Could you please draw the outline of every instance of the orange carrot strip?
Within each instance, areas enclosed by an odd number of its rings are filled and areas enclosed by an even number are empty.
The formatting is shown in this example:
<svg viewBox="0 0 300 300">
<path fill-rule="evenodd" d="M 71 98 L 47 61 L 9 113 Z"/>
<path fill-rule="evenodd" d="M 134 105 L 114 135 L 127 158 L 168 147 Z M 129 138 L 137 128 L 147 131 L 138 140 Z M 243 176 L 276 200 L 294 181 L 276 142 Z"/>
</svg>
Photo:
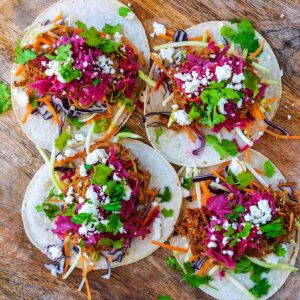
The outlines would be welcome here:
<svg viewBox="0 0 300 300">
<path fill-rule="evenodd" d="M 32 104 L 30 103 L 28 103 L 27 106 L 25 114 L 24 114 L 22 119 L 21 121 L 24 125 L 26 122 L 28 117 L 31 113 L 33 110 Z"/>
<path fill-rule="evenodd" d="M 189 126 L 185 125 L 184 127 L 183 125 L 183 128 L 190 139 L 194 144 L 196 141 L 196 137 L 194 136 L 192 131 Z"/>
<path fill-rule="evenodd" d="M 55 167 L 62 166 L 70 162 L 71 162 L 76 159 L 81 157 L 86 153 L 83 151 L 79 151 L 81 152 L 76 153 L 74 156 L 65 158 L 65 159 L 58 161 L 55 162 Z"/>
<path fill-rule="evenodd" d="M 171 36 L 173 37 L 175 33 L 175 32 L 169 29 L 167 29 L 166 33 Z"/>
<path fill-rule="evenodd" d="M 20 76 L 21 74 L 24 70 L 24 65 L 21 65 L 18 69 L 15 74 L 15 76 Z"/>
<path fill-rule="evenodd" d="M 263 41 L 260 45 L 256 51 L 249 55 L 248 59 L 249 59 L 253 60 L 258 54 L 259 56 L 259 53 L 263 50 L 265 42 L 265 40 L 263 40 Z"/>
<path fill-rule="evenodd" d="M 207 259 L 201 268 L 198 273 L 199 276 L 201 276 L 205 275 L 212 266 L 213 265 L 213 261 L 212 259 L 208 259 L 208 261 Z"/>
<path fill-rule="evenodd" d="M 105 141 L 109 139 L 113 136 L 114 136 L 114 134 L 119 130 L 117 129 L 119 128 L 115 127 L 109 132 L 111 133 L 107 133 L 101 140 L 101 141 Z"/>
<path fill-rule="evenodd" d="M 46 104 L 53 115 L 53 117 L 58 126 L 60 126 L 60 121 L 58 116 L 54 108 L 49 100 L 46 100 L 44 101 L 45 103 Z"/>
<path fill-rule="evenodd" d="M 63 19 L 63 14 L 61 10 L 60 14 L 51 22 L 53 23 L 57 22 Z"/>
<path fill-rule="evenodd" d="M 211 169 L 211 171 L 210 169 L 211 173 L 222 181 L 226 183 L 226 179 L 222 176 L 220 175 L 215 171 Z"/>
<path fill-rule="evenodd" d="M 192 202 L 193 201 L 197 200 L 197 194 L 195 194 L 197 193 L 193 194 L 192 198 Z"/>
<path fill-rule="evenodd" d="M 279 139 L 290 140 L 299 140 L 300 138 L 300 136 L 290 136 L 282 135 L 272 132 L 274 131 L 269 130 L 257 123 L 256 122 L 256 127 L 265 132 Z"/>
<path fill-rule="evenodd" d="M 266 107 L 270 105 L 272 103 L 276 101 L 280 100 L 280 99 L 276 97 L 273 97 L 268 99 L 264 102 L 263 106 Z"/>
<path fill-rule="evenodd" d="M 169 36 L 163 34 L 159 34 L 158 36 L 167 41 L 169 41 L 173 42 L 173 38 Z"/>
<path fill-rule="evenodd" d="M 161 243 L 155 240 L 152 240 L 151 243 L 157 246 L 171 250 L 184 253 L 187 253 L 189 249 L 185 248 L 178 247 L 167 244 Z"/>
<path fill-rule="evenodd" d="M 251 184 L 253 186 L 259 189 L 265 190 L 264 189 L 266 188 L 263 187 L 258 183 L 254 181 L 252 181 Z"/>
<path fill-rule="evenodd" d="M 70 255 L 68 241 L 69 243 L 69 237 L 68 235 L 64 241 L 64 251 L 66 259 L 64 269 L 64 274 L 66 273 L 69 266 L 69 263 Z"/>
<path fill-rule="evenodd" d="M 260 170 L 261 169 L 254 168 L 255 171 L 259 174 L 264 175 L 264 171 Z"/>
<path fill-rule="evenodd" d="M 95 117 L 90 120 L 89 120 L 84 123 L 85 125 L 90 124 L 103 118 L 106 118 L 107 119 L 112 117 L 112 115 L 108 113 L 104 113 L 106 114 L 99 114 L 95 116 Z"/>
<path fill-rule="evenodd" d="M 211 196 L 211 194 L 207 186 L 206 187 L 206 183 L 203 181 L 201 181 L 200 185 L 203 192 L 203 194 L 201 198 L 202 205 L 205 206 L 206 206 L 207 202 L 207 201 Z"/>
<path fill-rule="evenodd" d="M 56 39 L 52 36 L 48 34 L 47 35 L 47 39 L 49 39 L 52 43 L 53 45 L 56 41 Z"/>
<path fill-rule="evenodd" d="M 208 38 L 209 43 L 210 42 L 213 41 L 213 38 L 209 30 L 206 30 L 206 34 Z"/>
<path fill-rule="evenodd" d="M 189 41 L 202 41 L 203 40 L 203 36 L 196 36 L 198 37 L 190 38 Z"/>
<path fill-rule="evenodd" d="M 87 277 L 87 275 L 85 267 L 85 260 L 83 256 L 81 256 L 82 270 L 82 275 L 85 282 L 86 287 L 87 291 L 87 294 L 88 300 L 91 300 L 92 299 L 91 294 L 91 292 Z"/>
<path fill-rule="evenodd" d="M 164 66 L 160 60 L 158 59 L 154 53 L 151 53 L 150 56 L 151 58 L 157 65 L 166 75 L 166 76 L 170 77 L 169 72 Z"/>
<path fill-rule="evenodd" d="M 258 120 L 264 120 L 265 118 L 263 114 L 260 110 L 258 106 L 256 105 L 255 104 L 252 108 L 251 112 L 253 117 Z"/>
<path fill-rule="evenodd" d="M 33 43 L 33 47 L 35 50 L 41 45 L 41 41 L 39 39 L 35 39 L 37 40 Z"/>
<path fill-rule="evenodd" d="M 188 262 L 192 262 L 201 256 L 201 254 L 196 254 L 192 256 L 191 256 L 188 261 Z"/>
<path fill-rule="evenodd" d="M 147 193 L 149 195 L 151 195 L 156 196 L 158 193 L 158 191 L 146 189 L 144 190 L 146 194 Z"/>
<path fill-rule="evenodd" d="M 42 36 L 37 38 L 41 43 L 49 45 L 49 46 L 53 45 L 53 42 L 50 40 Z"/>
<path fill-rule="evenodd" d="M 230 161 L 226 162 L 223 162 L 220 166 L 216 171 L 219 175 L 223 170 L 224 168 L 230 164 Z"/>
<path fill-rule="evenodd" d="M 144 64 L 144 60 L 142 55 L 139 51 L 137 47 L 133 44 L 125 37 L 123 35 L 122 40 L 122 42 L 129 45 L 133 50 L 136 55 L 137 55 L 138 63 L 141 66 L 145 65 Z"/>
</svg>

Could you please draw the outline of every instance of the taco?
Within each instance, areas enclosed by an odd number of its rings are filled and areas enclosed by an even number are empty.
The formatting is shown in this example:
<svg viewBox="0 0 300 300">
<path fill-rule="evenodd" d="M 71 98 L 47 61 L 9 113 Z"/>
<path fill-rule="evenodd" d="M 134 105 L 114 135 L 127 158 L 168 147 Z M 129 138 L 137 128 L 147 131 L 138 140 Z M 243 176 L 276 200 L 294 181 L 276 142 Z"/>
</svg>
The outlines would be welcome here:
<svg viewBox="0 0 300 300">
<path fill-rule="evenodd" d="M 36 144 L 49 150 L 54 139 L 65 127 L 85 134 L 93 121 L 98 122 L 105 126 L 99 136 L 114 132 L 126 121 L 133 110 L 143 88 L 143 83 L 138 77 L 139 68 L 147 73 L 149 66 L 149 47 L 144 28 L 133 12 L 127 7 L 115 0 L 106 0 L 102 1 L 86 0 L 82 1 L 62 0 L 45 10 L 25 32 L 22 42 L 18 42 L 16 60 L 12 72 L 12 103 L 18 120 L 26 135 Z"/>
<path fill-rule="evenodd" d="M 185 198 L 180 217 L 175 228 L 174 236 L 170 239 L 170 243 L 179 251 L 173 253 L 184 272 L 183 279 L 189 283 L 193 288 L 199 287 L 207 293 L 217 299 L 267 299 L 277 292 L 286 281 L 290 273 L 296 271 L 294 265 L 297 257 L 299 245 L 299 232 L 298 228 L 300 213 L 299 195 L 297 196 L 292 187 L 293 183 L 288 183 L 278 169 L 265 156 L 251 149 L 251 164 L 242 156 L 212 169 L 205 169 L 200 173 L 195 173 L 193 169 L 186 169 L 186 173 L 182 172 L 181 179 Z"/>
<path fill-rule="evenodd" d="M 107 269 L 106 273 L 101 276 L 109 280 L 112 268 L 133 263 L 149 255 L 159 247 L 150 242 L 155 239 L 164 242 L 172 232 L 180 211 L 182 197 L 180 184 L 176 173 L 166 160 L 150 147 L 140 142 L 129 140 L 125 140 L 119 143 L 109 142 L 98 142 L 90 147 L 89 153 L 64 166 L 55 167 L 51 158 L 50 165 L 43 165 L 35 175 L 29 185 L 24 198 L 22 209 L 22 215 L 25 231 L 32 244 L 48 256 L 54 262 L 46 266 L 53 275 L 63 274 L 65 280 L 76 267 L 82 268 L 88 291 L 89 291 L 86 275 L 90 270 Z"/>
<path fill-rule="evenodd" d="M 202 23 L 185 31 L 177 30 L 174 34 L 166 30 L 167 35 L 159 35 L 175 41 L 153 47 L 156 52 L 151 54 L 154 64 L 149 75 L 156 80 L 142 76 L 148 84 L 145 96 L 145 118 L 148 137 L 154 147 L 169 161 L 178 165 L 204 167 L 218 164 L 231 158 L 241 153 L 258 141 L 263 132 L 256 124 L 262 128 L 264 119 L 270 121 L 274 116 L 278 106 L 281 95 L 281 73 L 275 56 L 270 46 L 262 36 L 254 30 L 251 23 L 245 19 L 236 24 L 218 21 Z"/>
</svg>

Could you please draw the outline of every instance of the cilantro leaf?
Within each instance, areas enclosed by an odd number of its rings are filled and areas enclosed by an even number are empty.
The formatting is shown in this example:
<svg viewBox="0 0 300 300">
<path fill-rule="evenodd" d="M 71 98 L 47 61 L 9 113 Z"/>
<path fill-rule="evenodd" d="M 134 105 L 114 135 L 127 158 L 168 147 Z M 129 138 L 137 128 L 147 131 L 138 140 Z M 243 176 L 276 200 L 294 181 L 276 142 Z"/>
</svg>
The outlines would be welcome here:
<svg viewBox="0 0 300 300">
<path fill-rule="evenodd" d="M 188 190 L 190 190 L 192 186 L 193 182 L 193 178 L 191 177 L 187 178 L 183 178 L 181 185 L 182 187 Z"/>
<path fill-rule="evenodd" d="M 11 104 L 11 92 L 8 86 L 1 81 L 0 82 L 0 113 L 2 113 L 6 111 L 10 108 Z"/>
<path fill-rule="evenodd" d="M 226 218 L 232 220 L 232 221 L 238 219 L 240 217 L 240 213 L 244 212 L 245 210 L 245 209 L 242 204 L 238 204 L 233 208 L 233 212 L 230 214 L 226 214 Z"/>
<path fill-rule="evenodd" d="M 55 140 L 55 145 L 58 150 L 61 151 L 66 147 L 67 143 L 68 140 L 72 139 L 72 136 L 70 135 L 65 131 L 63 131 Z"/>
<path fill-rule="evenodd" d="M 236 31 L 230 27 L 226 26 L 221 27 L 221 35 L 236 44 L 239 44 L 243 50 L 246 49 L 248 50 L 248 53 L 252 53 L 256 51 L 259 47 L 259 43 L 257 37 L 256 39 L 255 31 L 251 23 L 246 19 L 242 19 L 242 21 L 238 23 L 239 22 L 235 22 L 237 23 L 237 31 Z"/>
<path fill-rule="evenodd" d="M 128 15 L 131 11 L 132 10 L 127 7 L 120 7 L 119 10 L 119 16 L 123 17 L 127 17 Z"/>
<path fill-rule="evenodd" d="M 193 105 L 191 110 L 189 112 L 189 117 L 191 120 L 200 118 L 201 114 L 202 116 L 200 109 L 200 108 L 195 105 Z"/>
<path fill-rule="evenodd" d="M 278 218 L 272 222 L 261 226 L 260 229 L 261 232 L 266 234 L 267 239 L 275 238 L 281 236 L 285 235 L 287 233 L 283 225 L 283 220 L 282 218 Z"/>
<path fill-rule="evenodd" d="M 163 134 L 164 130 L 161 128 L 159 128 L 156 132 L 156 140 L 155 140 L 157 144 L 159 143 L 159 139 L 162 134 Z"/>
<path fill-rule="evenodd" d="M 160 201 L 161 203 L 164 202 L 169 202 L 171 199 L 171 193 L 169 187 L 165 187 L 164 191 L 163 193 L 159 193 L 158 192 L 157 197 L 161 199 Z"/>
<path fill-rule="evenodd" d="M 261 275 L 264 273 L 269 273 L 270 271 L 270 269 L 259 266 L 260 265 L 253 264 L 253 268 L 252 272 L 250 276 L 250 279 L 255 283 L 259 283 L 262 279 Z"/>
<path fill-rule="evenodd" d="M 236 176 L 237 182 L 238 180 L 239 189 L 243 189 L 247 187 L 254 179 L 253 175 L 249 172 L 241 172 Z"/>
<path fill-rule="evenodd" d="M 165 218 L 170 217 L 172 217 L 174 212 L 174 210 L 172 209 L 164 209 L 166 208 L 162 209 L 161 214 L 162 212 L 162 214 Z"/>
<path fill-rule="evenodd" d="M 102 132 L 106 129 L 107 125 L 107 119 L 103 118 L 101 119 L 95 123 L 94 132 L 96 134 L 98 134 Z"/>
<path fill-rule="evenodd" d="M 67 208 L 64 213 L 60 214 L 63 216 L 73 216 L 75 213 L 76 207 L 77 209 L 77 204 L 73 205 L 72 206 Z"/>
<path fill-rule="evenodd" d="M 61 45 L 56 51 L 56 56 L 47 54 L 45 55 L 48 59 L 58 61 L 67 61 L 67 60 L 71 55 L 71 50 L 72 44 L 70 43 L 66 45 Z"/>
<path fill-rule="evenodd" d="M 70 82 L 76 79 L 79 79 L 82 75 L 81 71 L 75 68 L 73 68 L 72 63 L 70 60 L 69 62 L 61 66 L 59 73 L 60 73 L 62 77 L 66 82 Z"/>
<path fill-rule="evenodd" d="M 166 263 L 173 271 L 177 272 L 181 271 L 181 267 L 178 262 L 176 258 L 174 256 L 170 256 L 166 259 Z"/>
<path fill-rule="evenodd" d="M 276 171 L 274 165 L 270 162 L 272 161 L 269 160 L 265 161 L 264 166 L 264 172 L 265 176 L 267 176 L 269 178 L 273 177 L 273 175 L 274 175 Z"/>
<path fill-rule="evenodd" d="M 55 187 L 54 187 L 52 188 L 51 188 L 46 199 L 47 200 L 52 199 L 50 198 L 54 198 L 62 200 L 64 199 L 64 194 L 62 193 L 58 194 Z"/>
<path fill-rule="evenodd" d="M 134 100 L 130 98 L 124 97 L 120 98 L 119 100 L 122 104 L 123 105 L 126 107 L 128 111 L 132 112 L 134 107 Z"/>
<path fill-rule="evenodd" d="M 106 185 L 106 194 L 110 197 L 110 201 L 113 202 L 121 202 L 125 195 L 125 182 L 123 181 L 119 182 L 121 183 L 117 183 L 114 181 L 108 181 Z"/>
<path fill-rule="evenodd" d="M 98 47 L 103 51 L 101 52 L 107 53 L 118 52 L 119 46 L 120 48 L 120 43 L 113 41 L 109 39 L 104 39 L 104 41 L 102 45 Z"/>
<path fill-rule="evenodd" d="M 76 224 L 90 223 L 91 222 L 95 221 L 92 216 L 92 213 L 80 213 L 76 215 L 74 215 L 72 216 L 71 221 L 72 222 Z"/>
<path fill-rule="evenodd" d="M 249 290 L 254 296 L 258 298 L 264 295 L 267 295 L 270 288 L 271 287 L 267 279 L 265 278 L 260 281 L 253 287 Z"/>
<path fill-rule="evenodd" d="M 103 29 L 102 30 L 104 33 L 109 34 L 115 34 L 116 32 L 120 32 L 122 28 L 121 24 L 119 23 L 114 26 L 111 25 L 107 23 L 105 23 L 105 25 Z"/>
<path fill-rule="evenodd" d="M 108 203 L 103 205 L 103 209 L 106 211 L 112 211 L 119 212 L 121 210 L 122 206 L 121 202 L 117 202 L 113 203 Z"/>
<path fill-rule="evenodd" d="M 84 122 L 79 121 L 77 118 L 70 118 L 69 116 L 68 120 L 72 127 L 73 125 L 77 130 L 81 129 L 84 125 Z"/>
<path fill-rule="evenodd" d="M 119 231 L 119 230 L 123 225 L 123 224 L 120 220 L 120 218 L 118 214 L 111 214 L 108 218 L 109 222 L 106 225 L 106 231 L 108 232 L 112 232 L 115 236 Z"/>
<path fill-rule="evenodd" d="M 243 230 L 237 234 L 237 237 L 240 238 L 246 238 L 250 235 L 251 227 L 252 229 L 252 224 L 249 222 L 245 222 L 245 224 Z"/>
<path fill-rule="evenodd" d="M 41 212 L 43 211 L 50 220 L 52 220 L 59 214 L 61 210 L 59 206 L 50 202 L 46 200 L 41 204 L 35 207 L 37 212 Z"/>
<path fill-rule="evenodd" d="M 100 35 L 98 31 L 95 27 L 91 27 L 89 30 L 86 25 L 86 24 L 80 21 L 77 21 L 76 24 L 79 27 L 77 28 L 83 29 L 83 33 L 82 31 L 79 35 L 84 38 L 85 38 L 87 44 L 92 47 L 96 47 L 100 46 L 103 42 L 103 40 Z"/>
<path fill-rule="evenodd" d="M 115 241 L 109 238 L 102 238 L 102 239 L 98 241 L 98 245 L 103 245 L 111 247 L 115 249 L 119 249 L 122 248 L 123 239 L 120 239 Z"/>
<path fill-rule="evenodd" d="M 275 245 L 274 249 L 274 253 L 278 256 L 281 257 L 285 257 L 287 252 L 287 251 L 283 244 L 279 244 Z"/>
<path fill-rule="evenodd" d="M 207 144 L 214 148 L 214 150 L 218 152 L 222 160 L 223 159 L 224 159 L 226 155 L 235 156 L 239 153 L 238 152 L 237 145 L 232 141 L 230 141 L 225 139 L 220 142 L 219 141 L 216 136 L 211 135 L 207 135 L 206 138 Z"/>
<path fill-rule="evenodd" d="M 238 262 L 237 260 L 234 271 L 236 274 L 243 273 L 249 273 L 253 271 L 253 263 L 247 258 L 246 257 L 242 257 Z"/>
<path fill-rule="evenodd" d="M 21 45 L 21 41 L 19 40 L 18 39 L 16 53 L 17 54 L 15 62 L 18 64 L 22 65 L 36 58 L 37 58 L 37 54 L 30 50 L 23 50 Z"/>
<path fill-rule="evenodd" d="M 225 89 L 221 90 L 221 97 L 226 99 L 230 99 L 232 100 L 236 103 L 241 99 L 241 95 L 237 92 L 230 88 L 223 88 Z"/>
<path fill-rule="evenodd" d="M 246 69 L 244 72 L 245 79 L 243 83 L 245 87 L 253 91 L 254 98 L 256 96 L 259 90 L 258 83 L 260 79 L 253 73 L 250 71 Z"/>
<path fill-rule="evenodd" d="M 31 96 L 29 99 L 29 101 L 31 104 L 33 109 L 36 109 L 38 106 L 38 101 L 34 98 L 36 97 Z"/>
<path fill-rule="evenodd" d="M 101 81 L 101 80 L 97 78 L 98 79 L 95 79 L 92 83 L 93 86 L 97 86 Z"/>
<path fill-rule="evenodd" d="M 173 300 L 172 297 L 171 297 L 167 295 L 158 295 L 157 300 Z"/>
<path fill-rule="evenodd" d="M 92 176 L 92 183 L 95 184 L 99 185 L 103 185 L 106 183 L 109 176 L 113 170 L 109 167 L 108 167 L 104 164 L 99 164 L 95 166 L 94 167 L 94 172 Z"/>
</svg>

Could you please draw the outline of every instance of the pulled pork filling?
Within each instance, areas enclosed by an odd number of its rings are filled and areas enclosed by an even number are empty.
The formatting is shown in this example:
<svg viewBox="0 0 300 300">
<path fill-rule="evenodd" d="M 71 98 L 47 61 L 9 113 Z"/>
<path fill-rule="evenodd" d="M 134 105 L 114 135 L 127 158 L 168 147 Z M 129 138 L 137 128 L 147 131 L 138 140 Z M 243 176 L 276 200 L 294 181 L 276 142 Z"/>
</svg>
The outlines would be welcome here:
<svg viewBox="0 0 300 300">
<path fill-rule="evenodd" d="M 300 215 L 300 206 L 299 197 L 296 202 L 289 199 L 286 191 L 276 191 L 265 189 L 258 191 L 252 190 L 240 191 L 235 186 L 224 183 L 222 184 L 231 191 L 212 196 L 207 200 L 207 205 L 201 208 L 191 209 L 187 209 L 176 225 L 175 232 L 188 240 L 192 254 L 211 258 L 217 263 L 231 269 L 235 267 L 236 261 L 240 259 L 243 255 L 260 258 L 274 251 L 276 245 L 288 243 L 295 237 L 295 232 L 298 230 L 297 225 Z"/>
</svg>

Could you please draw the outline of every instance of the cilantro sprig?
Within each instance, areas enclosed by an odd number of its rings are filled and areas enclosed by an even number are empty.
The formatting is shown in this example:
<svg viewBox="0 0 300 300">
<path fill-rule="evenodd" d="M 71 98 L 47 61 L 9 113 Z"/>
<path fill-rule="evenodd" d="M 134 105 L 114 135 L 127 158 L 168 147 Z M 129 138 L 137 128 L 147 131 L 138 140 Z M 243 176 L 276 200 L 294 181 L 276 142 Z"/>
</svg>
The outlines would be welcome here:
<svg viewBox="0 0 300 300">
<path fill-rule="evenodd" d="M 0 82 L 0 113 L 2 113 L 6 111 L 10 108 L 11 104 L 11 93 L 9 88 L 6 84 L 1 81 Z"/>
<path fill-rule="evenodd" d="M 15 62 L 18 64 L 22 65 L 28 62 L 29 61 L 34 60 L 36 57 L 37 59 L 37 54 L 34 52 L 28 49 L 27 50 L 23 50 L 21 45 L 21 41 L 19 40 L 18 39 L 16 53 L 17 54 Z"/>
<path fill-rule="evenodd" d="M 261 226 L 260 229 L 261 232 L 266 234 L 267 239 L 275 238 L 281 236 L 285 235 L 287 233 L 284 227 L 282 218 L 279 218 L 275 220 L 274 221 Z"/>
<path fill-rule="evenodd" d="M 156 132 L 156 137 L 155 141 L 158 145 L 159 142 L 159 139 L 163 133 L 165 131 L 161 128 L 159 128 Z"/>
<path fill-rule="evenodd" d="M 253 175 L 249 172 L 246 172 L 242 171 L 236 176 L 235 177 L 232 173 L 228 176 L 227 176 L 226 180 L 229 184 L 238 186 L 239 189 L 243 189 L 247 187 L 254 179 Z"/>
<path fill-rule="evenodd" d="M 68 140 L 72 139 L 72 136 L 65 131 L 63 131 L 55 140 L 55 147 L 60 151 L 61 151 L 66 147 Z"/>
<path fill-rule="evenodd" d="M 270 162 L 272 161 L 269 160 L 265 161 L 264 166 L 264 172 L 265 176 L 267 176 L 269 178 L 273 177 L 273 175 L 274 175 L 276 171 L 274 165 Z"/>
<path fill-rule="evenodd" d="M 171 199 L 171 194 L 170 189 L 169 187 L 165 187 L 164 191 L 162 192 L 164 193 L 159 193 L 158 192 L 157 197 L 161 199 L 160 201 L 161 203 L 165 202 L 169 202 Z"/>
<path fill-rule="evenodd" d="M 92 183 L 95 184 L 102 186 L 103 185 L 106 183 L 109 176 L 112 172 L 113 170 L 109 167 L 108 167 L 104 164 L 99 164 L 95 166 L 94 167 L 94 172 L 92 176 Z"/>
<path fill-rule="evenodd" d="M 237 145 L 232 141 L 225 139 L 220 142 L 219 141 L 216 136 L 211 135 L 207 135 L 206 138 L 206 142 L 218 152 L 222 160 L 223 159 L 224 159 L 226 155 L 235 156 L 239 153 L 238 152 Z"/>
<path fill-rule="evenodd" d="M 71 50 L 72 44 L 70 43 L 66 45 L 61 45 L 56 51 L 56 56 L 48 54 L 45 55 L 48 59 L 58 61 L 67 61 L 68 57 L 69 59 L 71 55 Z"/>
</svg>

